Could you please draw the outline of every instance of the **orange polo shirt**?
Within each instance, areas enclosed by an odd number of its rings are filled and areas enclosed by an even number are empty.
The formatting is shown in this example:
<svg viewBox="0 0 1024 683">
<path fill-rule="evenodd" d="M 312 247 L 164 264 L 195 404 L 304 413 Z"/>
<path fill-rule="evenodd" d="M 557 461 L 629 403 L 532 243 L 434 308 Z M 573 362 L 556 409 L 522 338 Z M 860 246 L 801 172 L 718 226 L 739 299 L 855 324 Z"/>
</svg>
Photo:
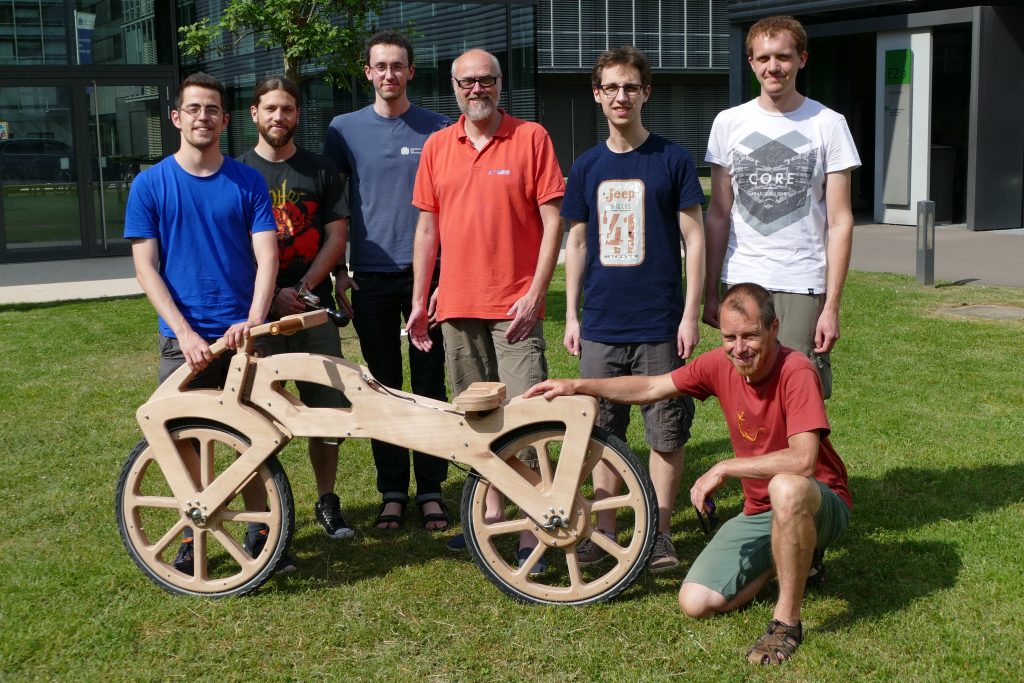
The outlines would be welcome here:
<svg viewBox="0 0 1024 683">
<path fill-rule="evenodd" d="M 508 309 L 529 290 L 537 265 L 543 230 L 539 206 L 564 195 L 564 179 L 547 132 L 538 124 L 517 119 L 500 110 L 503 117 L 498 129 L 483 150 L 477 152 L 464 130 L 465 115 L 453 126 L 433 134 L 425 143 L 418 168 L 412 202 L 419 209 L 436 214 L 442 255 L 438 293 L 437 320 L 456 318 L 509 319 Z"/>
</svg>

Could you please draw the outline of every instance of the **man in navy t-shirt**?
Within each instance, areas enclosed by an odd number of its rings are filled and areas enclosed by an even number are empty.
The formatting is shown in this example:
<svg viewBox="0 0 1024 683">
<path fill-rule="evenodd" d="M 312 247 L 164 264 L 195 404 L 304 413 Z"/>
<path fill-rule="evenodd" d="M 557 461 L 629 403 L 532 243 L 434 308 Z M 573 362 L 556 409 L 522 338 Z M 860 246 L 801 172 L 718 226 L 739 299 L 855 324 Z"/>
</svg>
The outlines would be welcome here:
<svg viewBox="0 0 1024 683">
<path fill-rule="evenodd" d="M 680 366 L 699 342 L 698 320 L 704 275 L 704 245 L 701 209 L 703 195 L 689 151 L 647 131 L 641 123 L 642 107 L 651 95 L 651 70 L 645 55 L 632 46 L 602 52 L 592 72 L 593 93 L 608 122 L 609 138 L 579 156 L 569 173 L 561 214 L 571 225 L 566 248 L 566 328 L 564 344 L 571 354 L 580 356 L 580 375 L 585 378 L 663 374 Z M 650 447 L 650 470 L 659 504 L 660 524 L 649 566 L 652 571 L 668 570 L 679 564 L 670 536 L 671 516 L 683 471 L 684 451 L 694 410 L 691 398 L 678 397 L 642 407 L 646 439 Z M 624 440 L 629 421 L 629 406 L 602 400 L 597 424 Z M 588 538 L 580 543 L 576 553 L 582 566 L 604 560 L 609 553 Z M 612 495 L 621 485 L 614 473 L 599 469 L 594 472 L 595 487 L 604 495 Z M 611 538 L 615 534 L 614 510 L 598 514 L 598 529 Z M 686 286 L 684 295 L 680 236 L 686 244 Z"/>
<path fill-rule="evenodd" d="M 403 369 L 400 332 L 411 311 L 413 278 L 412 267 L 413 242 L 419 212 L 410 202 L 422 148 L 429 135 L 450 125 L 449 117 L 412 105 L 405 89 L 415 73 L 412 44 L 401 34 L 384 30 L 368 40 L 364 73 L 375 89 L 375 103 L 360 110 L 333 118 L 326 135 L 324 153 L 350 181 L 351 224 L 350 237 L 352 253 L 349 262 L 354 278 L 350 283 L 344 257 L 336 270 L 338 298 L 343 301 L 345 289 L 352 287 L 353 320 L 365 361 L 373 376 L 387 387 L 402 389 Z M 410 482 L 409 451 L 374 439 L 372 449 L 377 470 L 377 487 L 382 496 L 382 507 L 374 525 L 381 529 L 398 529 L 403 523 Z M 447 461 L 414 451 L 412 459 L 416 483 L 416 499 L 424 529 L 443 532 L 450 522 L 441 499 L 441 486 L 447 476 Z M 443 347 L 439 328 L 434 328 L 432 350 L 424 352 L 408 344 L 411 389 L 415 393 L 446 402 Z M 431 291 L 436 290 L 437 267 Z"/>
</svg>

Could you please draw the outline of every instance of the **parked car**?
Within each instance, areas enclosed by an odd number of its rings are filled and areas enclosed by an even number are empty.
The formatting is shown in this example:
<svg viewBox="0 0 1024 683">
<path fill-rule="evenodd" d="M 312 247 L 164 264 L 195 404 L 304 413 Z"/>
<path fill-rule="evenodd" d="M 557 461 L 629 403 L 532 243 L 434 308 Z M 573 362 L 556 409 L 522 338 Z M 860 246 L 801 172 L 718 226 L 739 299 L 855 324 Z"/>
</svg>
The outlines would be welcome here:
<svg viewBox="0 0 1024 683">
<path fill-rule="evenodd" d="M 74 150 L 70 145 L 56 140 L 25 138 L 18 138 L 0 141 L 0 178 L 6 181 L 53 182 L 67 182 L 74 179 Z"/>
</svg>

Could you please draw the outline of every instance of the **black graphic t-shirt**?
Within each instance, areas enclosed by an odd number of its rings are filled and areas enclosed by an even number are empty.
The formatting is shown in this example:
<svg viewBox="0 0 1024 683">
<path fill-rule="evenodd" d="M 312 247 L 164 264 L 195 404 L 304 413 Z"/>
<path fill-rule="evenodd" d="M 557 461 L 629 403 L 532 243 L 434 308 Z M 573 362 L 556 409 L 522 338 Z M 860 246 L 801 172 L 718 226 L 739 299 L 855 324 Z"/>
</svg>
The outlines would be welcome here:
<svg viewBox="0 0 1024 683">
<path fill-rule="evenodd" d="M 298 148 L 293 156 L 282 162 L 268 162 L 253 150 L 243 153 L 237 159 L 259 171 L 268 185 L 277 229 L 279 260 L 277 287 L 289 287 L 295 285 L 305 274 L 321 248 L 325 240 L 324 225 L 350 215 L 348 200 L 347 186 L 343 184 L 333 163 L 324 156 Z M 324 304 L 333 306 L 331 277 L 327 277 L 312 290 Z"/>
</svg>

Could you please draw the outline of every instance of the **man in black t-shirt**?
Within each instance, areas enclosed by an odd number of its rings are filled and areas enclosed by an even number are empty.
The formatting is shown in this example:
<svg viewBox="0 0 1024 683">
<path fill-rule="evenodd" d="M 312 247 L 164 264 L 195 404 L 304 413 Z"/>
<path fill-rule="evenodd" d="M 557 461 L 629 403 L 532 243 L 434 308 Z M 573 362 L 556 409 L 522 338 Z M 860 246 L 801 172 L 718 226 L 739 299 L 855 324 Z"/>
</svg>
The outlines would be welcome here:
<svg viewBox="0 0 1024 683">
<path fill-rule="evenodd" d="M 262 79 L 255 87 L 250 114 L 260 134 L 255 148 L 244 153 L 237 159 L 259 171 L 267 182 L 277 227 L 279 267 L 274 296 L 270 312 L 274 319 L 308 310 L 299 293 L 313 292 L 323 305 L 333 306 L 331 271 L 336 263 L 343 262 L 347 239 L 349 208 L 346 188 L 333 163 L 325 157 L 300 148 L 292 140 L 299 118 L 299 89 L 286 78 L 274 76 Z M 309 455 L 317 483 L 319 498 L 315 506 L 316 518 L 329 536 L 338 539 L 351 537 L 355 532 L 342 516 L 339 498 L 334 492 L 338 459 L 338 445 L 319 438 L 310 438 Z M 340 335 L 334 325 L 321 325 L 292 335 L 270 337 L 271 353 L 304 352 L 341 357 Z M 300 398 L 309 407 L 344 407 L 348 404 L 343 394 L 335 389 L 312 383 L 297 382 Z M 266 531 L 254 524 L 247 535 L 247 546 L 254 556 L 261 549 Z M 338 303 L 351 315 L 348 301 L 343 298 Z"/>
</svg>

